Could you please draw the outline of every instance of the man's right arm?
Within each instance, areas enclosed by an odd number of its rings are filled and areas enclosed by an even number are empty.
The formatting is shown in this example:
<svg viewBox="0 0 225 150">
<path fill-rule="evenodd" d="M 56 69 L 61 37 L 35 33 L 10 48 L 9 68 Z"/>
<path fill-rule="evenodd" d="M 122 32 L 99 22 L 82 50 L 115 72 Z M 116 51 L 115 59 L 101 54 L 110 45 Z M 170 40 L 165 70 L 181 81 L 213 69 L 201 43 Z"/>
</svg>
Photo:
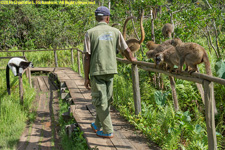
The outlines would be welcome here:
<svg viewBox="0 0 225 150">
<path fill-rule="evenodd" d="M 123 37 L 121 33 L 119 33 L 118 43 L 117 47 L 118 46 L 117 48 L 124 51 L 121 52 L 123 52 L 123 56 L 124 54 L 126 58 L 130 61 L 136 61 L 138 60 L 134 57 L 133 56 L 132 52 L 131 51 L 126 43 L 126 42 Z"/>
<path fill-rule="evenodd" d="M 87 89 L 90 89 L 90 81 L 89 77 L 90 69 L 90 55 L 87 53 L 85 53 L 84 68 L 85 79 L 85 83 L 84 84 Z"/>
<path fill-rule="evenodd" d="M 123 51 L 123 53 L 128 60 L 131 61 L 136 61 L 138 60 L 134 57 L 133 57 L 132 53 L 129 48 L 129 47 Z"/>
<path fill-rule="evenodd" d="M 85 56 L 84 63 L 84 67 L 85 81 L 84 86 L 88 89 L 90 89 L 90 81 L 89 77 L 90 69 L 90 61 L 91 57 L 90 52 L 91 52 L 90 47 L 90 40 L 88 34 L 89 33 L 86 33 L 84 43 L 84 50 Z"/>
</svg>

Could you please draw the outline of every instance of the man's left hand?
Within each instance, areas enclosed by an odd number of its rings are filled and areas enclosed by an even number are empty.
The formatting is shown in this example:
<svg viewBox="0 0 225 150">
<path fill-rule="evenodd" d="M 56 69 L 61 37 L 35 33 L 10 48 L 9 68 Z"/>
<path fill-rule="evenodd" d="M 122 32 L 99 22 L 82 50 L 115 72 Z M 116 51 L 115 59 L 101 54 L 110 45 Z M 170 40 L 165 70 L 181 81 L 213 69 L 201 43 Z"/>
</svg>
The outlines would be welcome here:
<svg viewBox="0 0 225 150">
<path fill-rule="evenodd" d="M 90 79 L 85 79 L 84 87 L 85 85 L 86 89 L 91 90 L 90 86 L 91 88 Z"/>
</svg>

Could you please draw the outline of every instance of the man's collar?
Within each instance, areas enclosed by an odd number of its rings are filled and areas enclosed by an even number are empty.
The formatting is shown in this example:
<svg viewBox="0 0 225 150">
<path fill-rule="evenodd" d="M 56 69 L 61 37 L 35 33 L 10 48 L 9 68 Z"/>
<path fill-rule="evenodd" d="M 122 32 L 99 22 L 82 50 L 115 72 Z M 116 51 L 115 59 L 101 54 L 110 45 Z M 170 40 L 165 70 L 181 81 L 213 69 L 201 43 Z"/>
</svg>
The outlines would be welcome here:
<svg viewBox="0 0 225 150">
<path fill-rule="evenodd" d="M 98 25 L 107 25 L 107 23 L 103 21 L 102 22 L 98 22 L 97 26 Z"/>
</svg>

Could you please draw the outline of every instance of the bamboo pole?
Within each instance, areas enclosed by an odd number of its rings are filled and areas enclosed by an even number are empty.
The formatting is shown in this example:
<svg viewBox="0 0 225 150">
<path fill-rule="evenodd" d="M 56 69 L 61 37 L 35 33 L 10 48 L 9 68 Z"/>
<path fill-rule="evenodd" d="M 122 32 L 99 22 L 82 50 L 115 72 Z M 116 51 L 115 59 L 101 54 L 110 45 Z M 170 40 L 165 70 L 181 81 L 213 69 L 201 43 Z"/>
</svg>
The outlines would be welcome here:
<svg viewBox="0 0 225 150">
<path fill-rule="evenodd" d="M 78 68 L 78 73 L 81 77 L 81 73 L 80 62 L 80 52 L 78 50 L 77 54 L 77 58 Z"/>
<path fill-rule="evenodd" d="M 135 114 L 138 115 L 141 111 L 141 98 L 140 94 L 139 79 L 138 69 L 137 65 L 132 64 L 132 73 L 133 89 L 133 96 L 135 108 Z"/>
<path fill-rule="evenodd" d="M 217 143 L 215 127 L 214 109 L 214 90 L 213 83 L 209 81 L 205 80 L 203 82 L 204 91 L 205 105 L 206 109 L 205 110 L 206 123 L 207 127 L 208 143 L 208 149 L 211 150 L 216 150 L 217 148 Z"/>
<path fill-rule="evenodd" d="M 57 55 L 56 50 L 54 50 L 54 54 L 55 62 L 55 67 L 58 67 Z"/>
</svg>

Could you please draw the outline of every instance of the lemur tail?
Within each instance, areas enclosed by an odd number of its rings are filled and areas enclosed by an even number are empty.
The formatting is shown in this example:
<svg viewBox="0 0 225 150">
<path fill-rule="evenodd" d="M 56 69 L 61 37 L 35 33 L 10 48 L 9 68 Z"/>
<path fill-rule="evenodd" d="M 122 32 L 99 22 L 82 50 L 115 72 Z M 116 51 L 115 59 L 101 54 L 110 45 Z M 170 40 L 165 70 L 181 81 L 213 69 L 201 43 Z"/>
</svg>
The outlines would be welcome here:
<svg viewBox="0 0 225 150">
<path fill-rule="evenodd" d="M 9 69 L 10 69 L 8 65 L 6 67 L 6 77 L 7 89 L 8 95 L 12 94 L 10 92 L 10 80 Z"/>
</svg>

